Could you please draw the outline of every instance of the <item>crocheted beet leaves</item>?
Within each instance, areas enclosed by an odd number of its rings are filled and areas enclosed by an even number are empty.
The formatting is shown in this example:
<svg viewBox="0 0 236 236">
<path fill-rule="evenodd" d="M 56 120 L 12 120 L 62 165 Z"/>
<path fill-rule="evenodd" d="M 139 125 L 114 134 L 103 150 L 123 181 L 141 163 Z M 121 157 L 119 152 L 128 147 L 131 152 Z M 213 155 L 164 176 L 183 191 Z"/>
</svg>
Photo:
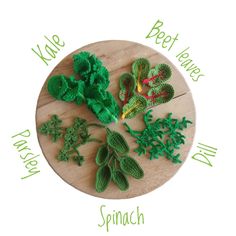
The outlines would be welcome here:
<svg viewBox="0 0 236 236">
<path fill-rule="evenodd" d="M 158 118 L 157 120 L 153 122 L 151 114 L 152 110 L 150 110 L 143 116 L 146 127 L 144 130 L 140 131 L 132 130 L 128 124 L 124 122 L 124 126 L 127 128 L 127 132 L 136 139 L 138 146 L 134 151 L 138 153 L 138 155 L 146 154 L 148 151 L 150 155 L 150 160 L 154 159 L 158 159 L 160 156 L 164 156 L 168 159 L 175 163 L 181 163 L 180 154 L 176 154 L 173 152 L 181 147 L 179 146 L 185 143 L 185 136 L 179 132 L 186 128 L 189 124 L 193 123 L 184 117 L 180 120 L 172 118 L 172 113 L 169 113 L 167 117 L 163 119 Z"/>
<path fill-rule="evenodd" d="M 74 102 L 79 105 L 85 102 L 89 108 L 102 123 L 107 124 L 113 122 L 117 122 L 120 113 L 120 109 L 116 101 L 113 96 L 110 92 L 106 91 L 109 85 L 109 73 L 107 69 L 102 65 L 102 61 L 94 55 L 85 51 L 83 51 L 78 54 L 73 55 L 73 64 L 74 72 L 79 76 L 78 80 L 73 74 L 69 77 L 62 75 L 57 75 L 50 77 L 48 81 L 47 86 L 48 91 L 55 99 L 60 100 L 67 102 Z"/>
<path fill-rule="evenodd" d="M 156 106 L 169 101 L 173 98 L 174 94 L 174 90 L 172 86 L 168 84 L 164 83 L 170 78 L 172 73 L 170 67 L 166 64 L 159 64 L 151 69 L 150 62 L 145 58 L 138 58 L 133 62 L 132 67 L 132 73 L 125 73 L 120 76 L 119 81 L 120 88 L 119 97 L 123 104 L 122 115 L 122 119 L 126 118 L 130 119 L 134 117 L 139 113 L 144 111 L 148 107 Z M 146 94 L 142 93 L 144 85 L 151 87 Z M 140 108 L 135 104 L 137 104 L 136 100 L 140 100 Z"/>
<path fill-rule="evenodd" d="M 96 162 L 99 167 L 96 173 L 96 180 L 95 187 L 97 192 L 104 192 L 112 180 L 121 191 L 125 191 L 129 188 L 129 184 L 127 176 L 132 176 L 133 178 L 140 179 L 145 175 L 142 169 L 139 165 L 137 161 L 132 158 L 128 156 L 129 147 L 123 136 L 119 133 L 115 131 L 111 131 L 111 130 L 107 128 L 107 142 L 99 147 L 97 151 L 96 158 Z"/>
</svg>

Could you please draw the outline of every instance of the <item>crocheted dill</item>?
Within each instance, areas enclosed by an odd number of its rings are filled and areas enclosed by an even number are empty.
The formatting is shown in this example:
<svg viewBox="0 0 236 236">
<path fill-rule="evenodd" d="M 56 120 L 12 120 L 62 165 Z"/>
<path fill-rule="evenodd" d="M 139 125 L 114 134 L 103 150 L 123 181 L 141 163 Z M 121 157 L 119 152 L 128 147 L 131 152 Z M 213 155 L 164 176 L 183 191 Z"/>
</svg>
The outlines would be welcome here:
<svg viewBox="0 0 236 236">
<path fill-rule="evenodd" d="M 138 153 L 139 156 L 148 152 L 150 155 L 150 160 L 154 159 L 158 159 L 160 156 L 164 156 L 168 159 L 174 163 L 181 163 L 180 154 L 174 154 L 175 150 L 180 148 L 181 145 L 185 143 L 185 137 L 180 131 L 184 130 L 189 124 L 193 123 L 184 117 L 180 120 L 172 118 L 172 113 L 169 113 L 166 118 L 162 119 L 159 118 L 154 121 L 151 113 L 153 110 L 149 110 L 143 117 L 146 128 L 142 131 L 138 131 L 131 129 L 127 123 L 122 124 L 127 128 L 127 132 L 133 137 L 136 138 L 136 142 L 138 146 L 134 151 Z"/>
<path fill-rule="evenodd" d="M 57 115 L 52 115 L 50 120 L 42 124 L 38 129 L 39 133 L 44 134 L 42 135 L 50 136 L 52 141 L 55 142 L 59 140 L 59 139 L 63 139 L 63 146 L 58 153 L 57 158 L 60 161 L 67 161 L 72 158 L 80 167 L 84 161 L 84 157 L 80 153 L 78 149 L 80 146 L 85 144 L 89 142 L 101 142 L 100 140 L 91 137 L 91 134 L 89 134 L 88 127 L 93 126 L 101 126 L 98 124 L 92 123 L 88 124 L 86 120 L 79 117 L 75 118 L 73 123 L 70 127 L 64 128 L 66 127 L 61 127 L 62 122 Z"/>
<path fill-rule="evenodd" d="M 128 156 L 129 151 L 129 147 L 126 141 L 123 136 L 119 133 L 115 131 L 111 131 L 110 129 L 106 128 L 107 132 L 107 136 L 106 138 L 107 142 L 99 147 L 96 156 L 96 163 L 99 167 L 96 173 L 96 179 L 95 186 L 97 192 L 101 192 L 105 191 L 111 181 L 113 181 L 116 186 L 122 191 L 126 191 L 129 187 L 129 184 L 127 176 L 132 176 L 133 178 L 140 179 L 145 175 L 142 169 L 139 165 L 137 161 L 132 158 Z"/>
<path fill-rule="evenodd" d="M 79 76 L 79 80 L 73 75 L 67 77 L 64 75 L 55 75 L 49 78 L 47 85 L 48 92 L 57 100 L 61 100 L 67 102 L 75 102 L 78 106 L 85 102 L 87 106 L 103 124 L 108 124 L 112 122 L 117 122 L 120 113 L 120 109 L 115 99 L 111 93 L 105 90 L 109 87 L 109 73 L 107 69 L 102 65 L 102 61 L 94 55 L 84 51 L 83 51 L 78 54 L 73 55 L 73 64 L 74 72 Z"/>
</svg>

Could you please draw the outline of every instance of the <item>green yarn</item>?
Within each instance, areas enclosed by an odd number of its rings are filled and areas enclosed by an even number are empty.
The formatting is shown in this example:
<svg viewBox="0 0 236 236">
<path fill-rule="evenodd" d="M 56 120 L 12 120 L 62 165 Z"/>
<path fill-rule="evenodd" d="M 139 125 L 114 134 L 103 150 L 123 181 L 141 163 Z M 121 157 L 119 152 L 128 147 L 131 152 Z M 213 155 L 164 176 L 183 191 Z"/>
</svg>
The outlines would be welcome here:
<svg viewBox="0 0 236 236">
<path fill-rule="evenodd" d="M 134 151 L 138 153 L 138 155 L 146 154 L 147 150 L 150 155 L 150 160 L 154 159 L 158 159 L 160 156 L 164 156 L 168 159 L 175 163 L 181 163 L 180 154 L 174 154 L 175 150 L 180 148 L 180 144 L 181 145 L 185 143 L 185 136 L 179 132 L 187 127 L 189 123 L 190 125 L 192 122 L 183 117 L 182 120 L 172 119 L 172 113 L 169 113 L 167 117 L 163 119 L 158 118 L 157 120 L 153 122 L 153 118 L 151 114 L 152 110 L 149 110 L 144 116 L 144 122 L 146 127 L 143 131 L 138 131 L 132 130 L 128 124 L 124 122 L 124 126 L 127 128 L 127 132 L 136 139 L 138 146 Z"/>
<path fill-rule="evenodd" d="M 61 126 L 62 120 L 59 119 L 57 115 L 53 115 L 50 120 L 42 124 L 38 129 L 41 134 L 50 136 L 53 143 L 54 142 L 55 142 L 63 136 L 61 135 L 63 135 Z"/>
<path fill-rule="evenodd" d="M 106 164 L 108 160 L 109 156 L 109 151 L 107 145 L 103 145 L 101 146 L 100 146 L 97 152 L 96 157 L 96 164 L 99 166 Z"/>
<path fill-rule="evenodd" d="M 103 98 L 102 97 L 99 99 L 92 99 L 88 98 L 87 101 L 87 105 L 88 107 L 102 123 L 107 124 L 111 123 L 112 122 L 117 122 L 120 111 L 120 109 L 114 98 L 111 94 L 110 92 L 106 91 Z"/>
<path fill-rule="evenodd" d="M 146 98 L 140 95 L 134 95 L 129 101 L 123 108 L 122 120 L 123 119 L 127 118 L 130 119 L 134 117 L 139 113 L 144 111 L 147 107 L 147 102 Z"/>
<path fill-rule="evenodd" d="M 174 96 L 174 90 L 172 86 L 168 84 L 162 84 L 157 87 L 151 88 L 148 92 L 148 96 L 146 96 L 146 98 L 148 101 L 148 106 L 155 106 L 160 104 L 169 102 Z"/>
<path fill-rule="evenodd" d="M 123 155 L 128 155 L 129 147 L 126 141 L 122 135 L 116 131 L 112 131 L 108 128 L 106 128 L 107 132 L 107 136 L 106 137 L 107 143 L 102 145 L 98 148 L 95 160 L 96 160 L 96 163 L 99 167 L 96 174 L 96 179 L 95 184 L 97 192 L 101 192 L 105 191 L 111 179 L 121 191 L 126 191 L 129 187 L 129 183 L 126 175 L 129 175 L 137 179 L 143 178 L 144 173 L 142 169 L 137 162 L 133 159 L 129 157 Z"/>
<path fill-rule="evenodd" d="M 131 176 L 137 179 L 141 179 L 144 175 L 144 173 L 142 169 L 139 164 L 138 164 L 136 160 L 127 156 L 126 156 L 122 158 L 121 157 L 120 166 L 121 170 L 126 174 Z"/>
<path fill-rule="evenodd" d="M 68 88 L 67 77 L 63 75 L 57 75 L 50 77 L 47 84 L 47 88 L 50 95 L 59 100 L 62 100 L 63 95 L 64 95 Z"/>
<path fill-rule="evenodd" d="M 121 191 L 125 191 L 128 190 L 129 186 L 129 183 L 127 178 L 125 174 L 123 174 L 123 172 L 119 170 L 114 170 L 112 173 L 112 179 L 113 181 Z"/>
<path fill-rule="evenodd" d="M 111 169 L 108 165 L 103 165 L 105 166 L 100 166 L 97 171 L 96 174 L 96 191 L 100 193 L 101 192 L 105 191 L 105 190 L 109 184 L 112 178 L 112 174 Z"/>
<path fill-rule="evenodd" d="M 57 158 L 60 161 L 69 161 L 69 159 L 73 159 L 80 167 L 84 161 L 84 157 L 78 152 L 78 147 L 85 144 L 89 142 L 101 142 L 100 140 L 91 137 L 91 135 L 88 130 L 88 127 L 93 126 L 102 127 L 98 124 L 89 124 L 86 120 L 79 117 L 75 117 L 73 124 L 67 128 L 61 127 L 62 122 L 57 115 L 52 115 L 50 120 L 42 124 L 38 129 L 39 133 L 44 134 L 42 135 L 50 136 L 53 142 L 58 141 L 61 137 L 63 140 L 63 146 L 58 153 Z"/>
<path fill-rule="evenodd" d="M 129 147 L 126 141 L 123 136 L 119 133 L 115 131 L 112 131 L 108 130 L 107 137 L 107 141 L 108 145 L 118 152 L 123 155 L 128 153 L 129 151 Z"/>
<path fill-rule="evenodd" d="M 104 72 L 108 70 L 104 69 L 103 68 L 102 72 L 98 72 L 92 73 L 88 81 L 89 81 L 88 84 L 91 85 L 99 86 L 103 89 L 106 90 L 109 85 L 110 82 L 108 78 L 110 76 Z M 106 67 L 101 67 L 104 68 Z"/>
<path fill-rule="evenodd" d="M 136 83 L 134 76 L 130 73 L 125 73 L 120 76 L 119 81 L 120 90 L 119 95 L 120 100 L 123 101 L 123 104 L 124 106 L 135 93 Z"/>
<path fill-rule="evenodd" d="M 151 69 L 148 74 L 147 78 L 143 80 L 144 85 L 145 84 L 147 84 L 151 87 L 155 87 L 159 85 L 164 82 L 165 82 L 170 78 L 172 74 L 170 66 L 169 66 L 166 64 L 159 64 L 154 67 L 156 68 Z"/>
<path fill-rule="evenodd" d="M 107 124 L 113 122 L 117 122 L 120 112 L 119 107 L 115 99 L 112 94 L 105 90 L 109 87 L 109 73 L 106 67 L 102 66 L 102 61 L 94 55 L 84 51 L 80 52 L 80 53 L 73 55 L 73 62 L 74 72 L 80 76 L 80 79 L 78 80 L 73 76 L 67 77 L 63 75 L 59 75 L 53 76 L 49 79 L 47 87 L 49 92 L 51 96 L 58 100 L 62 100 L 66 102 L 74 102 L 78 105 L 80 105 L 84 102 L 86 102 L 88 107 L 102 123 Z"/>
<path fill-rule="evenodd" d="M 147 76 L 150 69 L 150 62 L 145 58 L 139 58 L 135 60 L 132 65 L 132 72 L 136 80 L 137 87 L 137 91 L 140 92 L 142 91 L 142 82 Z"/>
<path fill-rule="evenodd" d="M 49 92 L 51 96 L 58 100 L 61 100 L 66 102 L 70 102 L 75 101 L 79 106 L 85 99 L 84 94 L 85 86 L 84 82 L 81 80 L 76 80 L 73 76 L 67 77 L 63 75 L 55 75 L 57 76 L 52 76 L 48 81 L 47 87 Z"/>
</svg>

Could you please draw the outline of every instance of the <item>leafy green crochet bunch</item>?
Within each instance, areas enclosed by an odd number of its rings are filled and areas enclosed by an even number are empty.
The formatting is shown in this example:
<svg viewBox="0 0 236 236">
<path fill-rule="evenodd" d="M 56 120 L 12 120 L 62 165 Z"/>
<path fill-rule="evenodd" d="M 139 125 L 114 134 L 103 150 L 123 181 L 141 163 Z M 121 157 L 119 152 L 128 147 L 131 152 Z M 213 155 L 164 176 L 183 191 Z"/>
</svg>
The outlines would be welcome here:
<svg viewBox="0 0 236 236">
<path fill-rule="evenodd" d="M 61 137 L 64 141 L 63 148 L 58 152 L 57 159 L 61 161 L 67 161 L 71 158 L 80 166 L 84 163 L 84 158 L 78 150 L 79 147 L 89 142 L 102 142 L 96 138 L 92 138 L 88 131 L 88 127 L 93 126 L 99 126 L 101 125 L 92 123 L 88 124 L 86 120 L 79 117 L 75 118 L 73 123 L 70 127 L 66 128 L 61 127 L 62 122 L 57 115 L 51 115 L 51 119 L 41 125 L 37 130 L 42 134 L 51 137 L 52 142 L 57 142 Z"/>
<path fill-rule="evenodd" d="M 79 76 L 79 80 L 73 75 L 67 77 L 64 75 L 56 75 L 49 78 L 47 86 L 49 94 L 55 98 L 55 99 L 60 100 L 67 102 L 74 102 L 79 105 L 85 102 L 89 108 L 102 123 L 107 124 L 113 122 L 117 122 L 120 113 L 120 109 L 117 103 L 112 94 L 108 91 L 106 91 L 109 85 L 109 73 L 107 69 L 102 65 L 102 61 L 94 55 L 84 51 L 83 51 L 78 54 L 73 55 L 73 64 L 74 72 Z"/>
<path fill-rule="evenodd" d="M 158 119 L 154 122 L 151 114 L 152 110 L 149 110 L 144 116 L 144 122 L 146 127 L 143 131 L 138 131 L 132 130 L 128 124 L 124 122 L 124 126 L 127 128 L 127 132 L 136 139 L 136 142 L 139 146 L 134 151 L 138 153 L 139 156 L 148 152 L 149 152 L 150 156 L 150 160 L 154 159 L 158 159 L 160 156 L 164 156 L 168 159 L 175 163 L 181 163 L 180 154 L 174 154 L 175 149 L 179 149 L 181 145 L 185 143 L 185 136 L 179 132 L 186 128 L 189 124 L 193 123 L 184 117 L 180 120 L 172 118 L 172 113 L 169 113 L 167 117 L 163 119 Z"/>
<path fill-rule="evenodd" d="M 120 88 L 119 97 L 123 104 L 122 115 L 122 119 L 126 118 L 130 119 L 134 117 L 139 113 L 145 111 L 147 107 L 156 106 L 168 102 L 173 98 L 174 94 L 174 88 L 169 84 L 164 83 L 170 79 L 172 74 L 171 69 L 167 64 L 159 64 L 152 68 L 149 61 L 145 58 L 137 58 L 132 64 L 132 73 L 123 73 L 120 77 L 119 82 Z M 147 84 L 150 88 L 146 94 L 142 93 L 143 88 Z"/>
<path fill-rule="evenodd" d="M 129 147 L 123 136 L 119 133 L 115 131 L 111 131 L 111 130 L 107 128 L 107 142 L 99 147 L 96 156 L 96 162 L 99 167 L 96 173 L 96 192 L 104 192 L 112 180 L 121 191 L 126 191 L 129 187 L 129 183 L 127 177 L 129 175 L 137 179 L 143 178 L 144 174 L 142 169 L 139 165 L 136 160 L 128 156 Z"/>
</svg>

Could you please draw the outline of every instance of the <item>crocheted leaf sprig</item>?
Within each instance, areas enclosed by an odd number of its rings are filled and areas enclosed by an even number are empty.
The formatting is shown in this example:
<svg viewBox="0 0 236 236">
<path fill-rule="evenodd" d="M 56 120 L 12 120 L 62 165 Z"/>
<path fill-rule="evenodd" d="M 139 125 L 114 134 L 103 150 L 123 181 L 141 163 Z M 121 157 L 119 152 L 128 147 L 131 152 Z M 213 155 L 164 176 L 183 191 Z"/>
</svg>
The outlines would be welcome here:
<svg viewBox="0 0 236 236">
<path fill-rule="evenodd" d="M 73 124 L 69 127 L 65 128 L 61 126 L 62 122 L 57 115 L 52 115 L 50 120 L 42 124 L 38 129 L 39 133 L 43 135 L 50 136 L 52 141 L 55 142 L 60 139 L 64 140 L 63 146 L 58 153 L 57 158 L 60 161 L 67 161 L 72 158 L 80 167 L 84 161 L 84 157 L 80 153 L 78 149 L 80 146 L 85 144 L 89 142 L 97 142 L 101 143 L 103 141 L 91 137 L 91 134 L 89 134 L 88 128 L 92 126 L 96 126 L 100 127 L 101 125 L 94 123 L 87 123 L 86 120 L 79 117 L 75 118 Z"/>
<path fill-rule="evenodd" d="M 143 117 L 146 128 L 142 131 L 138 131 L 132 130 L 130 126 L 126 123 L 123 124 L 127 128 L 127 132 L 136 139 L 138 146 L 134 151 L 138 153 L 139 156 L 148 152 L 150 156 L 150 160 L 154 159 L 158 159 L 160 156 L 164 156 L 168 159 L 174 163 L 181 163 L 180 154 L 174 154 L 175 150 L 180 148 L 180 145 L 184 145 L 186 137 L 179 131 L 181 131 L 188 127 L 189 124 L 193 123 L 184 117 L 180 120 L 172 118 L 172 113 L 169 113 L 167 117 L 163 119 L 158 118 L 154 122 L 151 114 L 152 110 L 149 110 Z"/>
<path fill-rule="evenodd" d="M 144 173 L 137 161 L 132 158 L 128 155 L 129 147 L 126 141 L 123 136 L 119 133 L 115 131 L 111 131 L 111 130 L 107 128 L 107 142 L 99 147 L 97 151 L 96 158 L 96 163 L 99 167 L 96 173 L 96 177 L 95 186 L 97 192 L 101 192 L 105 191 L 111 181 L 113 181 L 116 186 L 122 191 L 126 191 L 129 187 L 129 184 L 127 176 L 131 176 L 136 179 L 141 179 L 144 175 Z"/>
<path fill-rule="evenodd" d="M 102 65 L 102 61 L 94 55 L 85 51 L 80 52 L 80 53 L 73 55 L 73 65 L 74 71 L 79 77 L 79 79 L 76 78 L 74 74 L 69 77 L 62 75 L 55 75 L 49 78 L 47 85 L 48 93 L 57 100 L 61 100 L 67 102 L 75 102 L 78 106 L 85 102 L 87 106 L 103 124 L 108 124 L 112 122 L 117 122 L 120 113 L 120 109 L 115 99 L 111 93 L 105 90 L 109 87 L 109 73 L 107 69 Z"/>
<path fill-rule="evenodd" d="M 126 118 L 130 119 L 134 117 L 139 113 L 143 112 L 149 107 L 156 106 L 169 101 L 173 98 L 174 94 L 174 90 L 172 86 L 168 84 L 164 83 L 170 78 L 172 73 L 170 67 L 166 64 L 157 64 L 154 68 L 150 69 L 150 62 L 145 58 L 138 58 L 133 62 L 132 67 L 132 73 L 125 73 L 120 76 L 119 81 L 120 88 L 119 97 L 123 103 L 122 114 L 122 119 Z M 151 87 L 146 94 L 141 93 L 145 85 Z M 136 105 L 141 100 L 140 107 Z"/>
</svg>

